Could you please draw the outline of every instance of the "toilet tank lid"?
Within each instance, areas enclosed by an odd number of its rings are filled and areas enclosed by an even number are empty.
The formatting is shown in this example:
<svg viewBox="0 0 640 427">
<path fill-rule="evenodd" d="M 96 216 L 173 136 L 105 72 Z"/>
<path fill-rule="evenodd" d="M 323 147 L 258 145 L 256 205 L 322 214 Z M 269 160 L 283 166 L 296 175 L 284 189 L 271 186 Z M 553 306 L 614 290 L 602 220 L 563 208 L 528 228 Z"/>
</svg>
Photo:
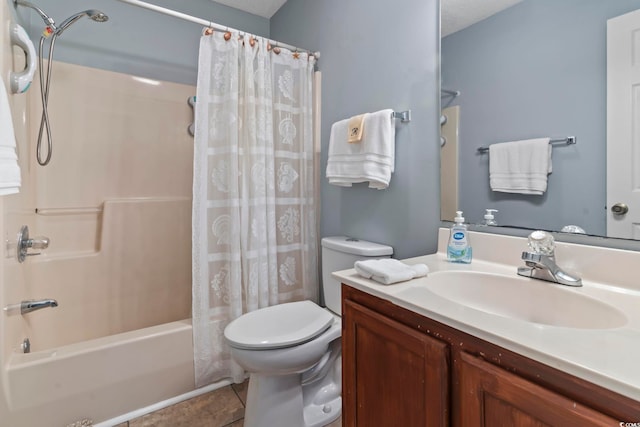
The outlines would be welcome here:
<svg viewBox="0 0 640 427">
<path fill-rule="evenodd" d="M 390 246 L 366 241 L 343 236 L 336 236 L 334 237 L 324 237 L 321 241 L 321 245 L 326 248 L 350 254 L 369 257 L 392 255 L 394 249 Z"/>
</svg>

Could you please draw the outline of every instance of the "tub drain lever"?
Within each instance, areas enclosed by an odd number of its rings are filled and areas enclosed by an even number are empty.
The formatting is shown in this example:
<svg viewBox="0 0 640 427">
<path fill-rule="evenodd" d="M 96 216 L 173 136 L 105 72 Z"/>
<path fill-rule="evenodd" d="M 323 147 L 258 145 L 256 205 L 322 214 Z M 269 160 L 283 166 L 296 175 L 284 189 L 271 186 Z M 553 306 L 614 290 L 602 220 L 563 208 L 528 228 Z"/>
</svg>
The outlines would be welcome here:
<svg viewBox="0 0 640 427">
<path fill-rule="evenodd" d="M 17 248 L 17 258 L 20 263 L 24 262 L 27 256 L 40 255 L 40 252 L 36 253 L 28 253 L 28 249 L 33 249 L 42 250 L 48 248 L 49 244 L 49 238 L 41 236 L 30 238 L 28 226 L 24 225 L 21 229 L 18 235 Z"/>
<path fill-rule="evenodd" d="M 21 344 L 21 346 L 20 346 L 23 353 L 30 353 L 31 349 L 31 346 L 29 338 L 25 338 Z"/>
</svg>

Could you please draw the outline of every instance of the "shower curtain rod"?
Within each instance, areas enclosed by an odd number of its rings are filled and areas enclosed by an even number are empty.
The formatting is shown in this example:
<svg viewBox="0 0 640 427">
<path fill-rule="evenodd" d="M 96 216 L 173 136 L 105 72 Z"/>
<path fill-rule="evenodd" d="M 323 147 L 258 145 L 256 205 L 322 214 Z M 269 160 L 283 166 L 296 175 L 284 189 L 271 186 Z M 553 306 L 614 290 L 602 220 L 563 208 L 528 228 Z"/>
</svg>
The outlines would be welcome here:
<svg viewBox="0 0 640 427">
<path fill-rule="evenodd" d="M 155 11 L 167 15 L 175 17 L 221 31 L 233 31 L 237 32 L 242 36 L 252 36 L 252 34 L 229 27 L 225 26 L 203 19 L 170 9 L 148 3 L 138 0 L 118 0 L 118 1 L 139 7 Z M 306 52 L 318 59 L 320 56 L 320 52 L 312 52 L 306 49 L 301 49 L 291 45 L 274 40 L 268 39 L 269 43 L 276 47 L 280 47 L 288 49 L 292 51 L 301 51 Z"/>
</svg>

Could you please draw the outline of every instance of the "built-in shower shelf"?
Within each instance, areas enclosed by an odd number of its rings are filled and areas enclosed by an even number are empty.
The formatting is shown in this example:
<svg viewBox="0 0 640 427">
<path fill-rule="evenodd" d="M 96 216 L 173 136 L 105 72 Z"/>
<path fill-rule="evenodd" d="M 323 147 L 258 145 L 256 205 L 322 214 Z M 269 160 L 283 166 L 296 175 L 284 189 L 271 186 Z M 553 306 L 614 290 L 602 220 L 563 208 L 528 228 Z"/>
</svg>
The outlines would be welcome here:
<svg viewBox="0 0 640 427">
<path fill-rule="evenodd" d="M 104 211 L 102 206 L 97 207 L 80 207 L 58 208 L 36 208 L 35 210 L 36 214 L 41 215 L 47 216 L 64 215 L 70 215 L 93 214 L 100 214 Z"/>
</svg>

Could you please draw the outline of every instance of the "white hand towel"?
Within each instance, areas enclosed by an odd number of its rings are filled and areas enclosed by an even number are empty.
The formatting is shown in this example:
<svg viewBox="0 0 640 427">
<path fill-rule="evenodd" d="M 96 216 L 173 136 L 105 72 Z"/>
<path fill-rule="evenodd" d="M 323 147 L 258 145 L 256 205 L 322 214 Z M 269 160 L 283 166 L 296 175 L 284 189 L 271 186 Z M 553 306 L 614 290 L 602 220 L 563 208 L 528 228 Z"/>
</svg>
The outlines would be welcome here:
<svg viewBox="0 0 640 427">
<path fill-rule="evenodd" d="M 356 261 L 354 267 L 358 274 L 366 278 L 370 278 L 386 285 L 408 280 L 419 277 L 426 276 L 428 272 L 428 267 L 424 264 L 407 265 L 402 262 L 395 259 L 387 258 L 383 259 Z"/>
<path fill-rule="evenodd" d="M 552 149 L 549 138 L 534 139 L 493 144 L 489 146 L 489 158 L 490 184 L 492 191 L 536 195 L 541 195 L 546 191 L 548 174 L 552 171 L 551 155 Z"/>
<path fill-rule="evenodd" d="M 342 186 L 350 186 L 354 183 L 369 182 L 369 188 L 383 189 L 388 187 L 395 164 L 395 128 L 392 116 L 393 110 L 387 109 L 372 113 L 365 113 L 362 140 L 358 143 L 348 143 L 348 133 L 349 119 L 342 120 L 333 124 L 330 137 L 326 175 L 331 184 Z"/>
<path fill-rule="evenodd" d="M 18 164 L 16 152 L 16 142 L 14 132 L 11 112 L 7 92 L 4 83 L 0 77 L 0 195 L 5 195 L 18 193 L 21 182 L 20 168 Z"/>
</svg>

